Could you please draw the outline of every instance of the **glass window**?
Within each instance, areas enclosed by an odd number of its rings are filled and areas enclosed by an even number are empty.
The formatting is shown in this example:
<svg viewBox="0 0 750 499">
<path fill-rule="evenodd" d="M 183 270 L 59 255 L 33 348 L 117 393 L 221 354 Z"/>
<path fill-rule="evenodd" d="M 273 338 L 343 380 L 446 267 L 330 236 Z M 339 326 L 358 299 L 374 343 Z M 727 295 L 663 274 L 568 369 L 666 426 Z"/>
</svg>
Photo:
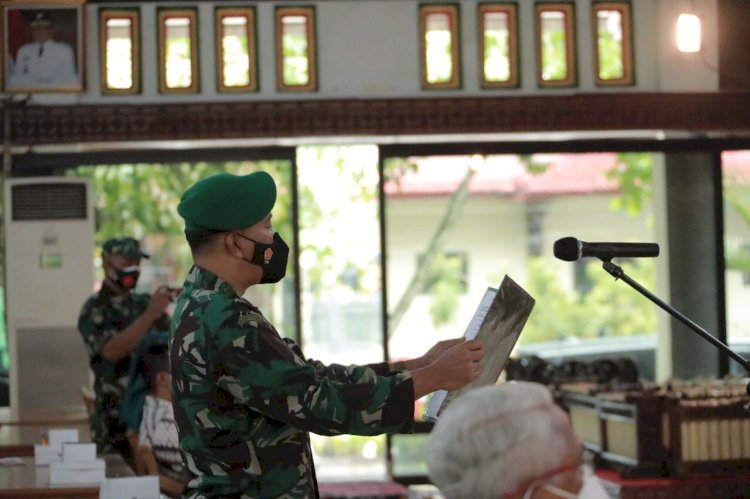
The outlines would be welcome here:
<svg viewBox="0 0 750 499">
<path fill-rule="evenodd" d="M 537 3 L 536 8 L 537 52 L 537 82 L 540 87 L 571 86 L 576 84 L 574 11 L 573 4 L 563 3 Z"/>
<path fill-rule="evenodd" d="M 316 50 L 315 20 L 313 7 L 276 7 L 276 46 L 277 68 L 277 86 L 279 91 L 311 91 L 317 89 Z"/>
<path fill-rule="evenodd" d="M 629 2 L 607 2 L 593 4 L 593 20 L 595 28 L 595 55 L 596 81 L 597 85 L 629 85 L 634 83 L 632 64 L 632 41 L 630 7 Z"/>
<path fill-rule="evenodd" d="M 194 93 L 198 91 L 199 80 L 197 44 L 197 9 L 159 9 L 158 14 L 159 30 L 160 92 L 165 93 Z"/>
<path fill-rule="evenodd" d="M 100 44 L 101 90 L 103 94 L 136 94 L 140 92 L 140 61 L 139 10 L 117 10 L 101 9 L 100 14 Z"/>
<path fill-rule="evenodd" d="M 750 285 L 750 150 L 726 151 L 722 153 L 723 194 L 724 200 L 724 239 L 726 272 L 725 277 L 726 320 L 728 341 L 733 344 L 750 344 Z M 734 369 L 739 368 L 736 363 L 730 361 L 730 367 Z"/>
<path fill-rule="evenodd" d="M 594 355 L 609 347 L 620 353 L 644 339 L 653 348 L 657 329 L 657 309 L 603 270 L 599 260 L 587 258 L 576 264 L 553 258 L 553 242 L 569 235 L 585 241 L 655 241 L 651 196 L 651 154 L 598 153 L 594 154 L 536 154 L 526 158 L 514 155 L 406 157 L 384 158 L 387 269 L 388 351 L 392 361 L 402 360 L 422 355 L 435 341 L 462 335 L 487 286 L 497 287 L 506 273 L 536 297 L 536 306 L 520 338 L 518 352 L 549 357 L 564 355 Z M 646 258 L 619 262 L 626 273 L 650 289 L 654 289 L 654 267 L 662 262 Z M 445 265 L 445 255 L 460 255 L 465 264 Z M 653 349 L 642 372 L 653 379 Z M 420 401 L 416 410 L 420 418 L 424 410 L 424 401 Z"/>
<path fill-rule="evenodd" d="M 458 22 L 458 5 L 439 4 L 441 5 L 420 5 L 420 40 L 421 80 L 423 88 L 446 89 L 452 89 L 459 88 L 461 84 L 460 77 Z"/>
<path fill-rule="evenodd" d="M 161 284 L 180 288 L 193 261 L 184 234 L 184 222 L 175 209 L 184 191 L 199 179 L 222 172 L 244 175 L 260 169 L 270 173 L 278 184 L 278 197 L 273 213 L 274 227 L 290 246 L 290 262 L 294 261 L 294 236 L 291 219 L 291 180 L 292 162 L 288 160 L 205 162 L 188 162 L 164 164 L 127 164 L 83 166 L 71 171 L 70 175 L 92 177 L 92 196 L 97 224 L 95 237 L 98 245 L 112 237 L 131 236 L 140 240 L 152 257 L 141 261 L 141 273 L 136 290 L 151 293 Z M 289 265 L 285 279 L 277 286 L 252 286 L 245 297 L 261 309 L 282 335 L 297 338 L 294 292 L 295 271 L 293 265 Z M 95 289 L 99 289 L 103 275 L 98 248 L 94 267 L 96 282 Z"/>
<path fill-rule="evenodd" d="M 518 67 L 517 30 L 517 4 L 479 4 L 479 16 L 480 28 L 479 35 L 482 75 L 481 84 L 483 88 L 506 87 L 516 87 L 519 83 Z"/>
<path fill-rule="evenodd" d="M 217 8 L 216 13 L 217 80 L 219 92 L 244 91 L 257 91 L 257 65 L 255 23 L 255 8 Z"/>
<path fill-rule="evenodd" d="M 305 356 L 328 363 L 333 362 L 346 365 L 381 362 L 385 359 L 382 328 L 382 290 L 378 154 L 377 146 L 349 146 L 345 147 L 298 147 L 298 186 L 301 302 L 302 308 L 302 332 Z M 311 438 L 318 479 L 322 481 L 368 479 L 386 479 L 385 436 L 370 437 L 350 436 L 324 437 L 312 434 Z"/>
</svg>

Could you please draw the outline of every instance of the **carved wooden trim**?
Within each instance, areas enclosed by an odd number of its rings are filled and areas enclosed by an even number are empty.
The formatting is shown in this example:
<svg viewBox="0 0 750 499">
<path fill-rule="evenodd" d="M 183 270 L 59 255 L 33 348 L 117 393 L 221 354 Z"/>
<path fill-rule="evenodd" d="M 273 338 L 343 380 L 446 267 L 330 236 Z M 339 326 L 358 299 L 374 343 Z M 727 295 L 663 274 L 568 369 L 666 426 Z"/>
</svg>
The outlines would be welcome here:
<svg viewBox="0 0 750 499">
<path fill-rule="evenodd" d="M 750 93 L 699 93 L 695 94 L 633 93 L 586 94 L 554 96 L 346 100 L 314 100 L 137 105 L 14 106 L 10 118 L 11 145 L 24 145 L 161 140 L 268 138 L 311 136 L 406 135 L 623 130 L 664 130 L 712 133 L 750 132 Z"/>
</svg>

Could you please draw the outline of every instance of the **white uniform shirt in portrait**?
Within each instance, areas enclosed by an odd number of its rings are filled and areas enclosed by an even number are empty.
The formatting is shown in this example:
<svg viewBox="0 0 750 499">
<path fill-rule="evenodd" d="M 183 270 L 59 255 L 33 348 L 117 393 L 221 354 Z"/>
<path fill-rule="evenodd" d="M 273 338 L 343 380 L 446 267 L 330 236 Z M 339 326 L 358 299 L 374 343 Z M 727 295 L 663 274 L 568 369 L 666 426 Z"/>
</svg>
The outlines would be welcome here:
<svg viewBox="0 0 750 499">
<path fill-rule="evenodd" d="M 32 43 L 23 45 L 18 51 L 10 73 L 8 83 L 9 87 L 37 87 L 41 86 L 58 87 L 64 87 L 79 84 L 73 50 L 68 44 L 49 40 L 42 44 Z"/>
</svg>

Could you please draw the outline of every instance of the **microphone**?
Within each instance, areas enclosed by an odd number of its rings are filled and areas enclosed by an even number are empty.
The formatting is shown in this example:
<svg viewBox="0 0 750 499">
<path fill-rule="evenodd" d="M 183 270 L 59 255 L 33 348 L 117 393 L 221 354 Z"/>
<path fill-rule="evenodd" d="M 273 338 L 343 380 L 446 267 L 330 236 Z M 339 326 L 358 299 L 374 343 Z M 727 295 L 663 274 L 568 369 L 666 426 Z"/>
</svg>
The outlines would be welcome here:
<svg viewBox="0 0 750 499">
<path fill-rule="evenodd" d="M 655 243 L 628 243 L 608 242 L 588 243 L 577 239 L 573 237 L 566 237 L 556 241 L 553 248 L 554 256 L 559 259 L 566 261 L 576 261 L 584 257 L 597 257 L 604 261 L 608 261 L 615 257 L 655 257 L 659 255 L 659 246 Z"/>
</svg>

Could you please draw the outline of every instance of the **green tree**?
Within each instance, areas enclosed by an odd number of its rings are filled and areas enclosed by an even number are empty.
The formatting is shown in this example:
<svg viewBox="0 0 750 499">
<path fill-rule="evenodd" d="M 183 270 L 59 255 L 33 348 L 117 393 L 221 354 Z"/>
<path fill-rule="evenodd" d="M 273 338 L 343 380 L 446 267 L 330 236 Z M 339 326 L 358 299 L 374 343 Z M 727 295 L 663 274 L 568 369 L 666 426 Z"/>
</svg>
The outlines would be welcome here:
<svg viewBox="0 0 750 499">
<path fill-rule="evenodd" d="M 184 239 L 184 222 L 177 212 L 177 206 L 183 192 L 201 178 L 223 172 L 246 174 L 259 169 L 265 170 L 275 176 L 280 187 L 279 197 L 282 201 L 289 193 L 282 187 L 288 185 L 289 165 L 285 163 L 260 161 L 256 162 L 232 162 L 214 163 L 208 162 L 164 164 L 137 164 L 82 166 L 68 173 L 73 176 L 83 176 L 92 178 L 92 190 L 94 194 L 95 234 L 97 246 L 109 238 L 127 235 L 140 239 L 157 236 L 164 240 L 154 249 L 153 261 L 170 261 L 176 269 L 187 269 L 191 262 L 189 249 Z M 284 233 L 290 226 L 288 207 L 292 203 L 281 201 L 274 212 L 274 225 Z"/>
</svg>

